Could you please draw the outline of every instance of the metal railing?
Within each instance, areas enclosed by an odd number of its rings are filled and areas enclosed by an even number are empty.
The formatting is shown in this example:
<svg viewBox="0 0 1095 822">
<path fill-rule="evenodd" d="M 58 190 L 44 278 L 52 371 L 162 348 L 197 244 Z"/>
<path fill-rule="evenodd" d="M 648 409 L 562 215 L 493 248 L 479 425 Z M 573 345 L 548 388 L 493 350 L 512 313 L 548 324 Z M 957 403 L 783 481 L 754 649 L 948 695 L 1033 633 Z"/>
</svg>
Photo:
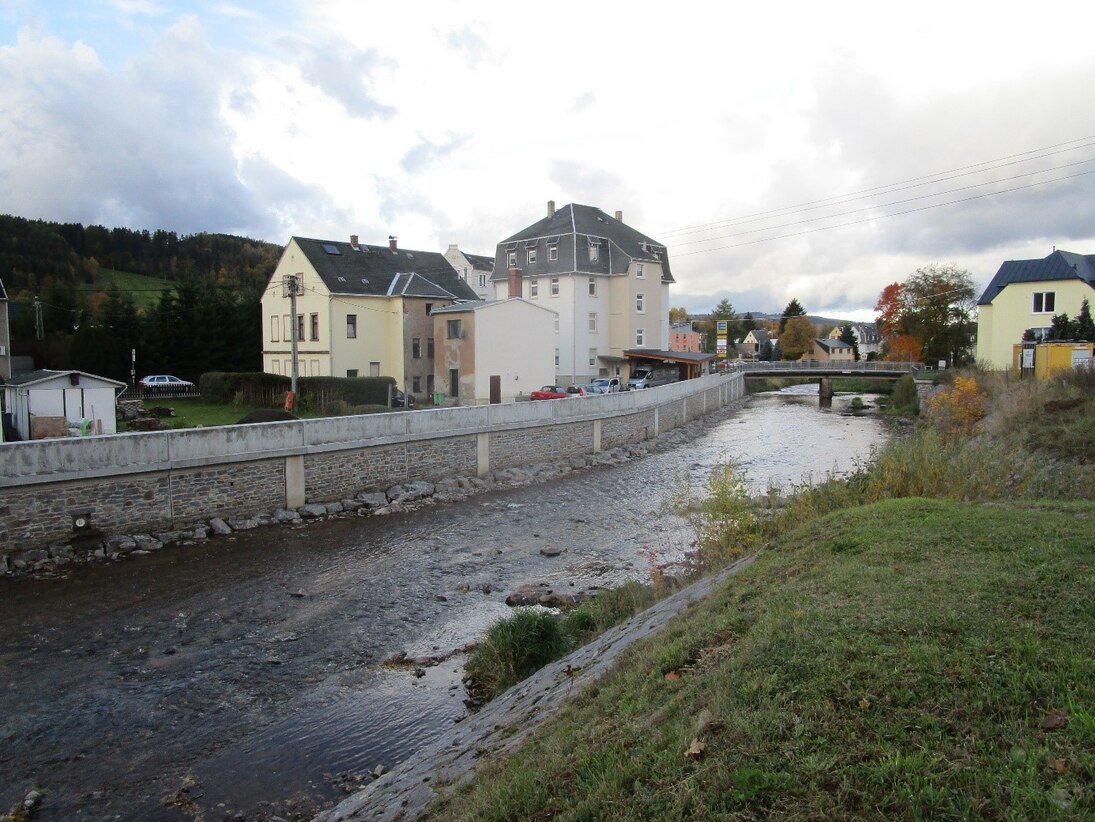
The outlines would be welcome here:
<svg viewBox="0 0 1095 822">
<path fill-rule="evenodd" d="M 869 361 L 850 362 L 796 361 L 748 361 L 736 360 L 726 363 L 725 370 L 728 374 L 736 371 L 773 373 L 809 371 L 839 373 L 907 373 L 928 370 L 923 363 L 909 362 Z"/>
</svg>

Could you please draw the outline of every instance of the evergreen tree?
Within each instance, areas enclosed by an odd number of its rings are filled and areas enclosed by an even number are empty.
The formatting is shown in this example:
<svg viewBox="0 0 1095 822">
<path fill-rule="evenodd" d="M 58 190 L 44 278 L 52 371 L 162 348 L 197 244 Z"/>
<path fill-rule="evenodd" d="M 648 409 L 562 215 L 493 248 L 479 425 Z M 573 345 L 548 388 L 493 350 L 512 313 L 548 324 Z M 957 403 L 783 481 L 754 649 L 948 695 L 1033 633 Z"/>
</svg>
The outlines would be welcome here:
<svg viewBox="0 0 1095 822">
<path fill-rule="evenodd" d="M 1074 322 L 1077 339 L 1087 341 L 1095 341 L 1095 322 L 1092 317 L 1091 311 L 1088 299 L 1084 298 L 1082 302 L 1080 311 Z"/>
<path fill-rule="evenodd" d="M 850 323 L 846 323 L 841 327 L 841 331 L 839 339 L 852 347 L 855 361 L 860 361 L 861 357 L 856 336 L 853 327 Z"/>
<path fill-rule="evenodd" d="M 796 298 L 792 298 L 783 311 L 780 320 L 779 333 L 782 335 L 786 327 L 788 320 L 793 317 L 802 316 L 806 316 L 806 311 Z"/>
</svg>

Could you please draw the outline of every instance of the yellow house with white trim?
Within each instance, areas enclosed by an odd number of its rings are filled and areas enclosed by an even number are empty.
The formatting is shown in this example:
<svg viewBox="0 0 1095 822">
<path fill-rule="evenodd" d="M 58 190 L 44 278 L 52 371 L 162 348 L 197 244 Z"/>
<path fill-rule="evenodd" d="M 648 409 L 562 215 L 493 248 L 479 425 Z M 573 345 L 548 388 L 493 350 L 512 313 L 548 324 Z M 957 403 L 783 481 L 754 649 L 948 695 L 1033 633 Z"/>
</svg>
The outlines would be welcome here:
<svg viewBox="0 0 1095 822">
<path fill-rule="evenodd" d="M 391 376 L 405 392 L 423 398 L 433 390 L 434 363 L 432 309 L 478 299 L 476 294 L 440 253 L 400 250 L 394 237 L 387 246 L 361 245 L 353 234 L 349 243 L 294 237 L 289 241 L 261 300 L 263 331 L 263 368 L 267 373 L 292 374 L 292 336 L 296 332 L 299 376 Z M 298 279 L 295 318 L 285 283 L 291 277 Z"/>
<path fill-rule="evenodd" d="M 1074 318 L 1079 312 L 1084 298 L 1095 306 L 1095 255 L 1083 255 L 1057 250 L 1042 260 L 1016 260 L 1004 262 L 979 300 L 976 357 L 995 369 L 1004 370 L 1012 367 L 1014 346 L 1022 341 L 1026 330 L 1031 330 L 1038 341 L 1048 335 L 1053 315 L 1065 313 Z"/>
</svg>

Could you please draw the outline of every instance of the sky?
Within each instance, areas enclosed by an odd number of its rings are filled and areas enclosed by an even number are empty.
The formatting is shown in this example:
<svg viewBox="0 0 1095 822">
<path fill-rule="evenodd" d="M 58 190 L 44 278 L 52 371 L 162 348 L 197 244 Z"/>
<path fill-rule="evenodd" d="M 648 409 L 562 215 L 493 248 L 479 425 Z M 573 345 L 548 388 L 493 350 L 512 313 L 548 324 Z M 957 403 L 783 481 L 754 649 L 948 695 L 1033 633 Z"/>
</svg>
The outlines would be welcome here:
<svg viewBox="0 0 1095 822">
<path fill-rule="evenodd" d="M 725 297 L 739 310 L 778 312 L 794 297 L 811 313 L 868 322 L 881 289 L 932 263 L 966 268 L 980 291 L 1005 259 L 1043 258 L 1055 248 L 1095 255 L 1095 51 L 1086 46 L 1095 27 L 1095 3 L 1064 2 L 784 2 L 737 4 L 705 2 L 404 2 L 285 0 L 257 3 L 196 0 L 0 1 L 0 213 L 53 221 L 240 235 L 284 245 L 294 236 L 383 244 L 394 234 L 402 248 L 492 254 L 497 243 L 545 216 L 547 201 L 596 205 L 666 246 L 674 278 L 669 302 L 700 314 Z"/>
</svg>

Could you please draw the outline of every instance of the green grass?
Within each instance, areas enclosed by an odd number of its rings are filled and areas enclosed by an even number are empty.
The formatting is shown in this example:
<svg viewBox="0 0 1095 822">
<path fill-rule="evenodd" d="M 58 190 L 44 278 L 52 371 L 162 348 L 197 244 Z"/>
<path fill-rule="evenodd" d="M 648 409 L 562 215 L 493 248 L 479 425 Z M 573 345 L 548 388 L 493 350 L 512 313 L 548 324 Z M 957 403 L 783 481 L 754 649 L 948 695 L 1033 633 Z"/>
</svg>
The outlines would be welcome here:
<svg viewBox="0 0 1095 822">
<path fill-rule="evenodd" d="M 768 518 L 745 515 L 729 468 L 713 474 L 704 499 L 690 508 L 703 552 L 730 560 L 736 546 L 760 539 L 767 544 L 754 563 L 656 635 L 634 645 L 609 678 L 587 689 L 513 757 L 483 767 L 472 782 L 431 810 L 431 819 L 1078 819 L 1095 817 L 1095 479 L 1091 397 L 1095 375 L 1078 374 L 1054 383 L 1022 383 L 978 373 L 978 387 L 992 397 L 987 418 L 962 436 L 926 423 L 894 441 L 851 478 L 799 489 L 790 507 Z"/>
<path fill-rule="evenodd" d="M 518 754 L 481 772 L 472 784 L 430 815 L 436 819 L 919 819 L 923 818 L 1030 819 L 1081 818 L 1095 812 L 1095 657 L 1091 638 L 1095 633 L 1095 503 L 1075 502 L 1002 507 L 942 500 L 900 499 L 831 514 L 790 531 L 755 563 L 658 635 L 635 646 L 610 679 L 589 690 Z M 1042 728 L 1054 711 L 1067 714 L 1067 725 L 1055 731 Z M 685 757 L 694 739 L 704 749 L 701 758 Z"/>
<path fill-rule="evenodd" d="M 162 418 L 165 428 L 182 428 L 205 427 L 236 424 L 251 411 L 262 410 L 259 406 L 224 404 L 204 402 L 200 399 L 187 398 L 151 397 L 144 400 L 145 408 L 162 407 L 174 409 L 175 416 Z M 303 418 L 323 416 L 324 415 L 298 411 L 296 415 Z"/>
<path fill-rule="evenodd" d="M 94 288 L 107 293 L 113 285 L 132 299 L 137 309 L 142 311 L 159 303 L 163 290 L 173 290 L 176 284 L 163 279 L 111 269 L 101 268 L 97 273 Z"/>
</svg>

